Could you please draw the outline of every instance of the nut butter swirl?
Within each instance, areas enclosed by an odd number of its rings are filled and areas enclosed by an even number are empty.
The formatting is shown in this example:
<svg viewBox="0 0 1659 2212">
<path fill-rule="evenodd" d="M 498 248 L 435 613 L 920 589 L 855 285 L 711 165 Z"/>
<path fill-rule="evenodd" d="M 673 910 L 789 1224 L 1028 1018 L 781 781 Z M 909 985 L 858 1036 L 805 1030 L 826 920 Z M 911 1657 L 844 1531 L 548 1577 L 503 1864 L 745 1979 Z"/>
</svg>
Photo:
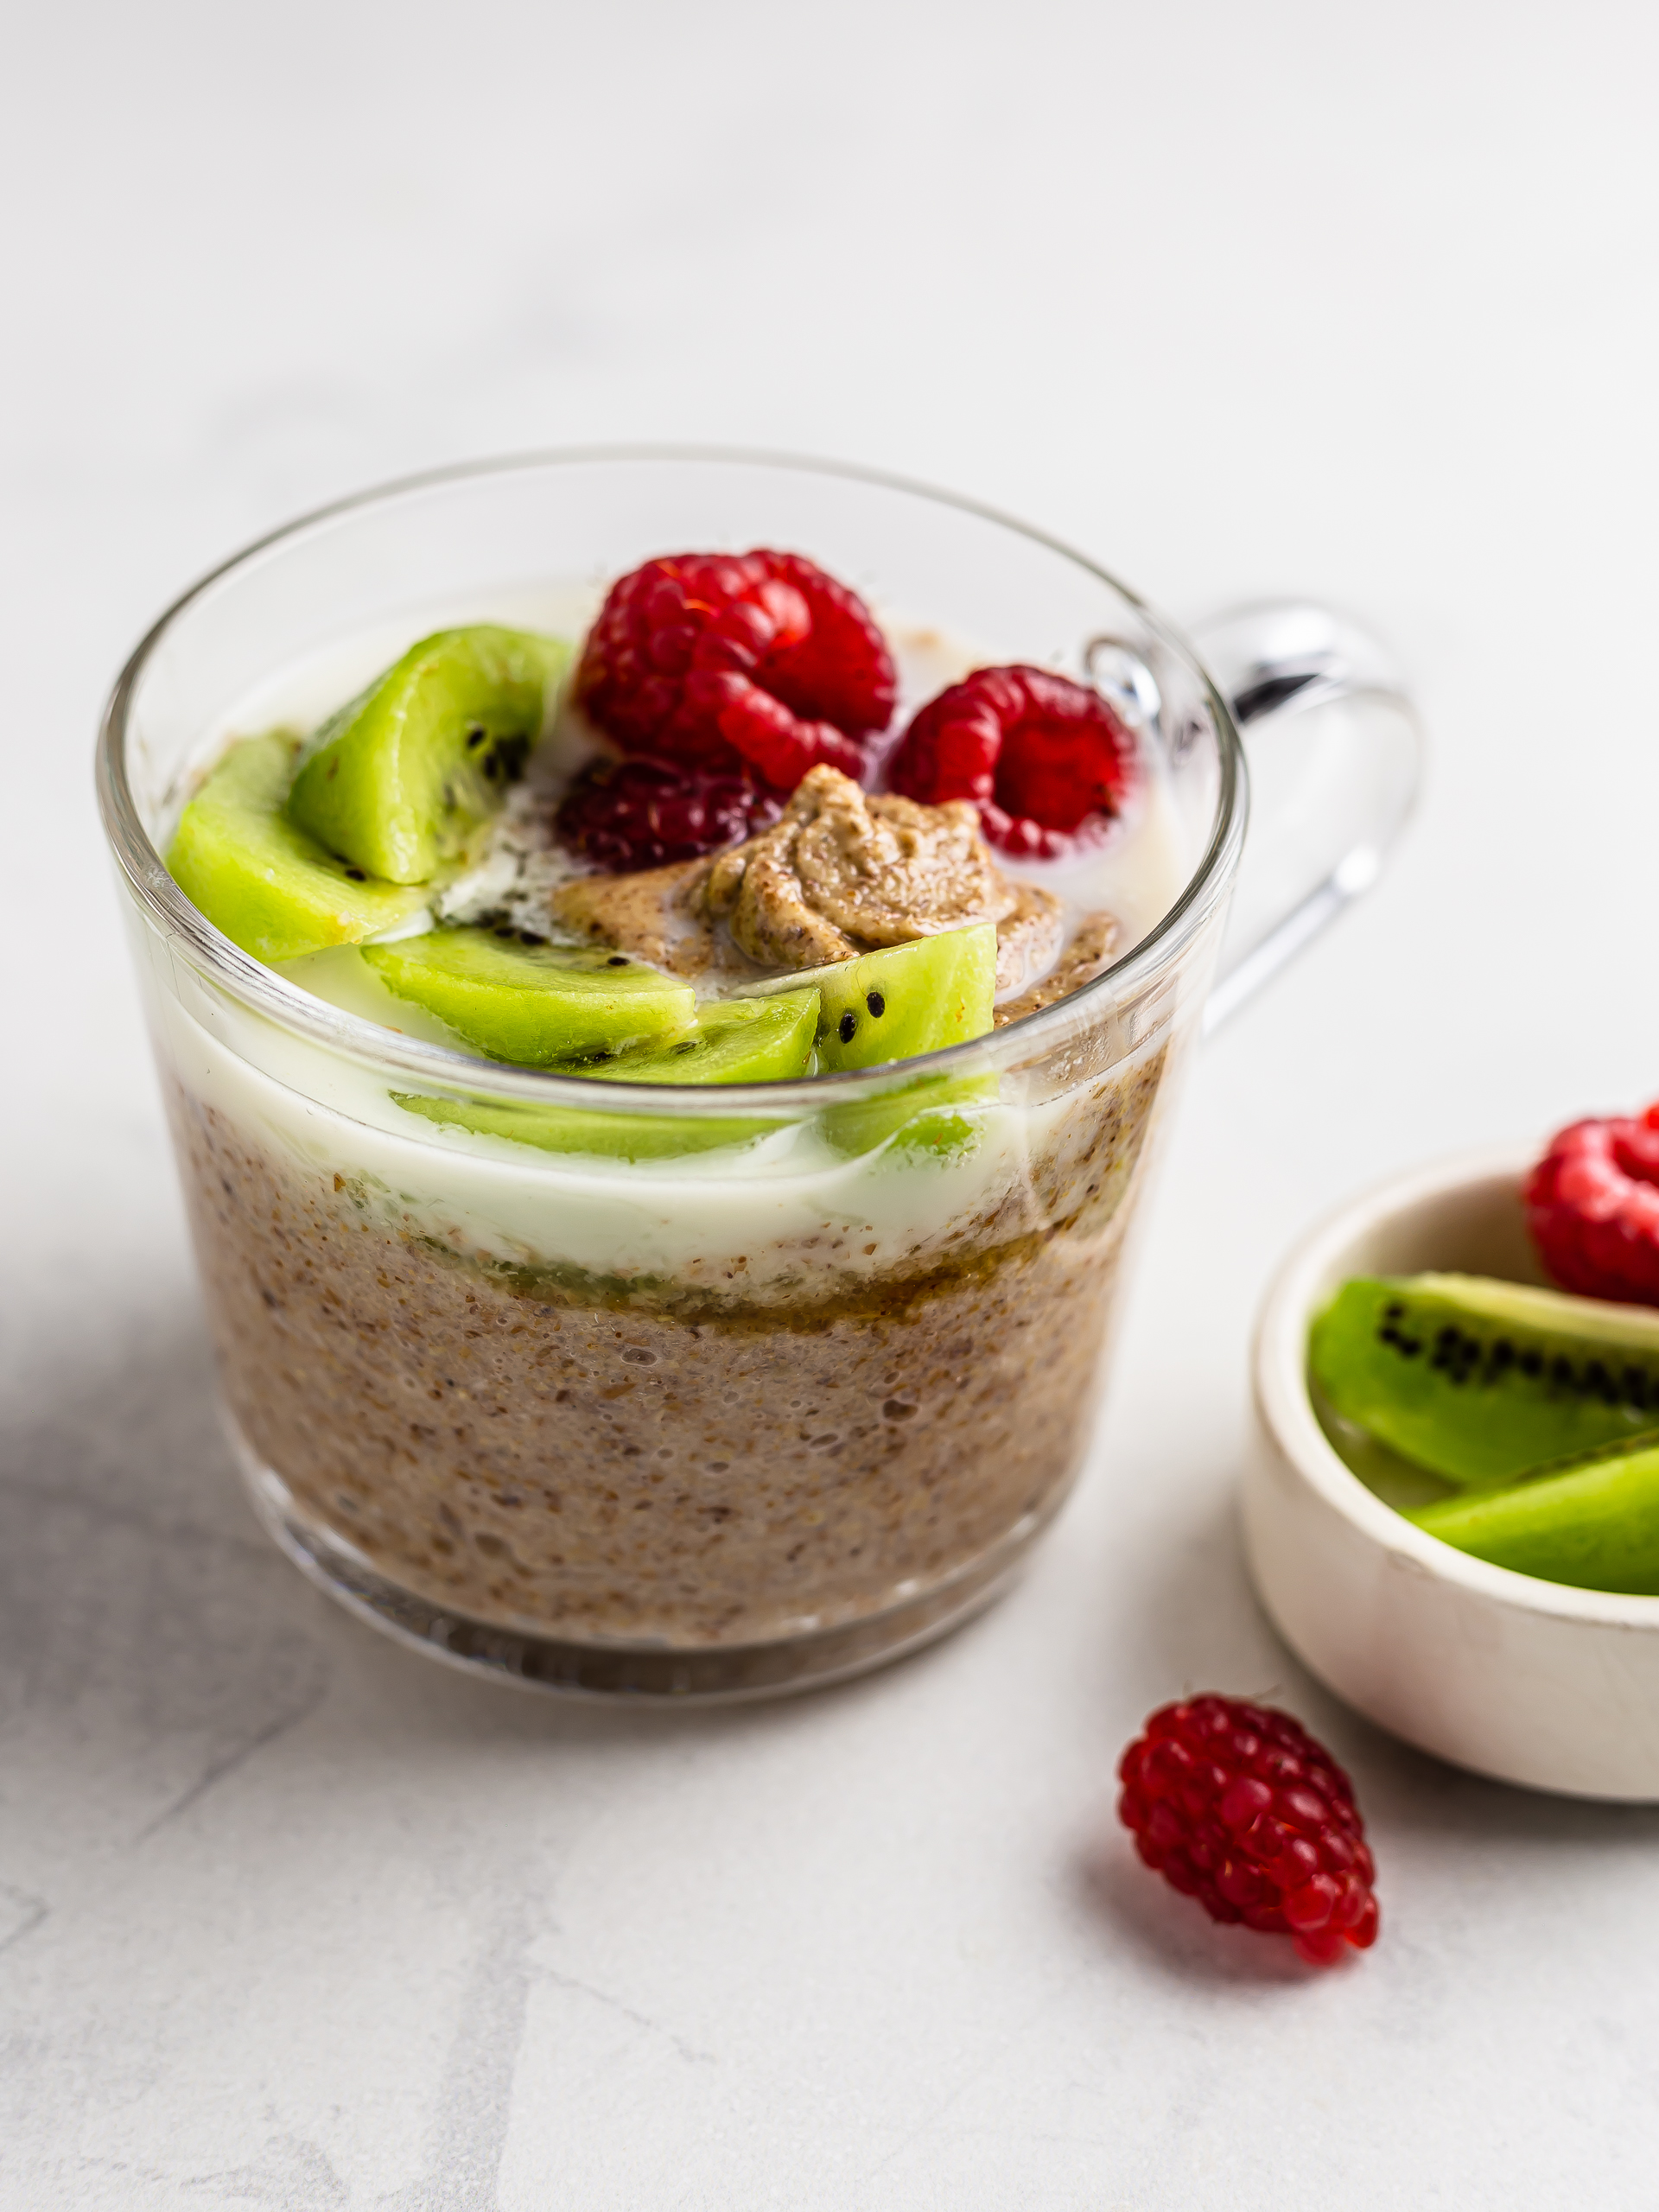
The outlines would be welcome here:
<svg viewBox="0 0 1659 2212">
<path fill-rule="evenodd" d="M 983 921 L 999 922 L 1016 904 L 1015 892 L 996 867 L 981 834 L 976 808 L 965 800 L 930 807 L 894 795 L 871 796 L 839 771 L 821 765 L 802 779 L 778 824 L 714 859 L 691 899 L 709 918 L 724 920 L 739 948 L 761 964 L 803 969 Z"/>
</svg>

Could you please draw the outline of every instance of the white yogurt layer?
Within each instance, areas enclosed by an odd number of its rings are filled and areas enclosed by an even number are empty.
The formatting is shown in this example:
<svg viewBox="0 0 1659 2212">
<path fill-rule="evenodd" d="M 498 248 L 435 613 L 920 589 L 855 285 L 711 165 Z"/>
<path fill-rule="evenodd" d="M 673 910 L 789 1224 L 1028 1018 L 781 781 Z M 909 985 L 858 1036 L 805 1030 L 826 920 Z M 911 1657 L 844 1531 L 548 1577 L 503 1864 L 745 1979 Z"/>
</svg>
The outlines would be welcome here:
<svg viewBox="0 0 1659 2212">
<path fill-rule="evenodd" d="M 392 1091 L 412 1088 L 409 1077 L 388 1078 L 187 984 L 190 1004 L 164 993 L 161 1010 L 170 1064 L 186 1090 L 239 1130 L 321 1179 L 342 1177 L 383 1226 L 430 1238 L 462 1254 L 521 1266 L 569 1265 L 597 1274 L 664 1278 L 716 1287 L 773 1286 L 824 1274 L 872 1278 L 900 1270 L 925 1252 L 942 1255 L 979 1222 L 998 1217 L 998 1239 L 1045 1225 L 1033 1173 L 1067 1108 L 1064 1098 L 1030 1107 L 996 1101 L 961 1109 L 971 1139 L 942 1156 L 888 1147 L 849 1159 L 830 1147 L 809 1120 L 741 1147 L 641 1163 L 546 1152 L 488 1135 L 432 1126 L 397 1107 Z"/>
<path fill-rule="evenodd" d="M 999 1236 L 1040 1225 L 1031 1173 L 1065 1110 L 1064 1100 L 1028 1106 L 998 1101 L 963 1109 L 973 1139 L 941 1156 L 889 1148 L 849 1159 L 826 1144 L 810 1118 L 742 1147 L 645 1163 L 553 1153 L 425 1122 L 397 1107 L 391 1092 L 417 1087 L 276 1027 L 176 970 L 159 998 L 173 1065 L 186 1089 L 244 1132 L 320 1175 L 342 1177 L 374 1217 L 467 1254 L 528 1268 L 550 1262 L 601 1273 L 735 1287 L 831 1274 L 877 1277 L 965 1236 L 976 1221 L 999 1215 Z M 270 678 L 226 717 L 200 756 L 211 760 L 230 737 L 280 726 L 308 730 L 427 631 L 459 620 L 493 619 L 579 638 L 597 607 L 597 594 L 543 589 L 386 626 Z M 1125 951 L 1166 913 L 1196 865 L 1160 780 L 1146 776 L 1135 808 L 1107 842 L 1061 866 L 1002 862 L 1009 873 L 1046 883 L 1077 912 L 1109 909 L 1122 921 Z M 387 994 L 349 947 L 289 965 L 284 976 L 370 1023 L 453 1045 L 437 1021 Z M 896 726 L 925 697 L 976 664 L 973 656 L 914 625 L 889 625 L 905 685 Z M 507 849 L 519 830 L 512 817 L 483 867 L 523 880 L 522 863 Z M 623 1111 L 615 1085 L 592 1085 L 595 1111 Z M 489 1063 L 479 1063 L 478 1090 L 489 1094 Z"/>
</svg>

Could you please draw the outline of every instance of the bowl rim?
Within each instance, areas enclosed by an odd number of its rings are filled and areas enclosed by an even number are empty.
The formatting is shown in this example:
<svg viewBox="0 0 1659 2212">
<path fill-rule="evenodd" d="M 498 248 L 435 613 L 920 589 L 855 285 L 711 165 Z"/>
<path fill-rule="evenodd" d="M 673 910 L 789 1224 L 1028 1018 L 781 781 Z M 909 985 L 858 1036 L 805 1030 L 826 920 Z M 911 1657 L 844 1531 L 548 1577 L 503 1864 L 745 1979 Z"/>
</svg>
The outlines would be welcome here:
<svg viewBox="0 0 1659 2212">
<path fill-rule="evenodd" d="M 1480 1184 L 1516 1184 L 1536 1158 L 1537 1147 L 1511 1144 L 1463 1153 L 1375 1184 L 1320 1219 L 1282 1260 L 1259 1309 L 1251 1359 L 1254 1400 L 1263 1427 L 1292 1471 L 1317 1498 L 1408 1571 L 1516 1612 L 1594 1626 L 1659 1631 L 1659 1596 L 1600 1592 L 1554 1584 L 1473 1558 L 1428 1535 L 1376 1497 L 1339 1457 L 1318 1421 L 1308 1389 L 1306 1354 L 1307 1328 L 1324 1277 L 1344 1250 L 1385 1219 L 1440 1196 Z"/>
</svg>

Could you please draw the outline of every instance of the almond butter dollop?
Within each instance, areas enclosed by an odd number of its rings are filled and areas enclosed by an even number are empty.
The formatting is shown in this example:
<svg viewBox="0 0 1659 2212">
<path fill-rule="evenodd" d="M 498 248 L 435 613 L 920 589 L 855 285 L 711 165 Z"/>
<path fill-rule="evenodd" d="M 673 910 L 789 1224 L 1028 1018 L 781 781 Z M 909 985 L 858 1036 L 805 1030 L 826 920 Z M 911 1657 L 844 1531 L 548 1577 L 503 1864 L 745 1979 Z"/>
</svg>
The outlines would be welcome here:
<svg viewBox="0 0 1659 2212">
<path fill-rule="evenodd" d="M 1061 901 L 1048 889 L 1005 877 L 984 842 L 972 804 L 923 804 L 895 795 L 870 795 L 839 771 L 820 765 L 800 783 L 777 824 L 720 855 L 631 874 L 584 877 L 559 887 L 550 903 L 556 920 L 677 975 L 741 980 L 756 971 L 806 970 L 873 950 L 989 920 L 998 925 L 997 1025 L 1041 1008 L 1080 987 L 1107 966 L 1120 935 L 1115 918 L 1103 912 L 1082 917 L 1067 942 Z"/>
<path fill-rule="evenodd" d="M 1010 914 L 1017 905 L 1016 893 L 994 861 L 980 831 L 976 810 L 964 800 L 932 807 L 894 795 L 871 796 L 838 770 L 821 765 L 803 779 L 778 823 L 710 861 L 691 902 L 711 918 L 724 919 L 737 946 L 762 965 L 807 968 Z"/>
</svg>

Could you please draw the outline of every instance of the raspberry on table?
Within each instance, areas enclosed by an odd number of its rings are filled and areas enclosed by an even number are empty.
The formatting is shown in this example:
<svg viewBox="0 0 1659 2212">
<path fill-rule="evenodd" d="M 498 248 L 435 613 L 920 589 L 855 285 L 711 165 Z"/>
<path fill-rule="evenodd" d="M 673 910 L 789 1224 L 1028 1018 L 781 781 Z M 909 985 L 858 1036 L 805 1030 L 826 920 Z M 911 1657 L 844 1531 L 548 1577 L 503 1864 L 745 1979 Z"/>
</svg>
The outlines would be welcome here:
<svg viewBox="0 0 1659 2212">
<path fill-rule="evenodd" d="M 1122 810 L 1134 773 L 1134 740 L 1096 691 L 1051 671 L 1016 664 L 979 670 L 927 702 L 914 717 L 888 765 L 892 789 L 924 804 L 967 798 L 977 804 L 986 838 L 994 845 L 1019 857 L 1061 858 Z"/>
<path fill-rule="evenodd" d="M 856 779 L 864 768 L 868 741 L 888 727 L 897 695 L 896 667 L 869 609 L 855 594 L 801 556 L 760 550 L 742 555 L 683 554 L 652 560 L 613 584 L 584 645 L 573 693 L 590 718 L 622 751 L 731 773 L 745 764 L 777 791 L 791 791 L 810 768 L 824 761 Z"/>
<path fill-rule="evenodd" d="M 1529 1229 L 1546 1269 L 1559 1287 L 1576 1294 L 1630 1303 L 1659 1305 L 1659 1106 L 1656 1102 L 1639 1118 L 1586 1119 L 1557 1133 L 1527 1180 L 1524 1198 Z"/>
<path fill-rule="evenodd" d="M 605 874 L 629 872 L 694 859 L 737 842 L 776 823 L 782 812 L 782 800 L 741 773 L 709 772 L 644 757 L 593 760 L 575 777 L 558 808 L 555 825 L 562 842 L 591 860 Z"/>
<path fill-rule="evenodd" d="M 1349 1777 L 1297 1721 L 1285 1713 L 1208 1694 L 1154 1711 L 1120 1761 L 1119 1817 L 1134 1832 L 1140 1858 L 1218 1921 L 1292 1936 L 1297 1953 L 1313 1963 L 1326 1964 L 1376 1942 L 1379 1923 L 1372 1862 Z"/>
</svg>

